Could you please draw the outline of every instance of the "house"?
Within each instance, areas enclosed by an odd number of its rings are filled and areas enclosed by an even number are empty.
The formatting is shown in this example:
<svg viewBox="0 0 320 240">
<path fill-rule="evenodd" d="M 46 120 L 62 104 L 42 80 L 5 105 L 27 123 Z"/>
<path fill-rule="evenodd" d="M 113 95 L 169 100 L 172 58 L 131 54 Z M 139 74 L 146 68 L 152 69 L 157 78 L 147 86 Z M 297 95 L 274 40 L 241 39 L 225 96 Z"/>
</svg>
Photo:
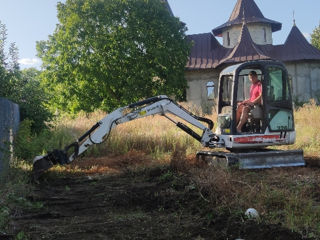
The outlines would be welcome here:
<svg viewBox="0 0 320 240">
<path fill-rule="evenodd" d="M 288 70 L 290 79 L 292 82 L 293 98 L 297 101 L 307 101 L 312 98 L 320 99 L 320 51 L 309 43 L 295 24 L 295 22 L 284 44 L 278 45 L 273 45 L 272 34 L 277 31 L 281 31 L 282 23 L 265 18 L 259 8 L 253 0 L 238 0 L 228 21 L 220 26 L 213 29 L 212 32 L 190 35 L 189 34 L 188 39 L 193 42 L 193 45 L 189 59 L 187 63 L 185 76 L 188 82 L 187 97 L 187 101 L 202 107 L 203 111 L 210 113 L 215 103 L 215 96 L 217 96 L 217 88 L 219 73 L 226 67 L 232 64 L 253 60 L 262 59 L 272 59 L 282 61 L 286 66 Z M 216 37 L 222 37 L 224 44 L 220 44 Z"/>
</svg>

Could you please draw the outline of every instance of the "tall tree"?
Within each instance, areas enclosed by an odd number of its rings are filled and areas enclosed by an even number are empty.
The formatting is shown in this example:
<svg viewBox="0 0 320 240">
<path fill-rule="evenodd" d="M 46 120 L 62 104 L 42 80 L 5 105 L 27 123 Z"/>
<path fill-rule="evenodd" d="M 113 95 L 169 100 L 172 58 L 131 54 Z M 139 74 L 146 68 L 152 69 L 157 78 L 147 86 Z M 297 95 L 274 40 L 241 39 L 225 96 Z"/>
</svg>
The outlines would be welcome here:
<svg viewBox="0 0 320 240">
<path fill-rule="evenodd" d="M 25 119 L 27 118 L 32 121 L 32 129 L 36 132 L 46 127 L 46 122 L 51 121 L 52 115 L 47 107 L 47 96 L 43 93 L 43 89 L 40 84 L 40 71 L 34 68 L 28 68 L 20 71 L 14 96 L 12 98 L 15 102 L 19 103 L 21 119 Z"/>
<path fill-rule="evenodd" d="M 7 83 L 8 77 L 7 79 L 6 63 L 5 44 L 6 44 L 7 32 L 6 26 L 0 22 L 0 97 L 5 95 L 5 93 L 7 89 Z"/>
<path fill-rule="evenodd" d="M 91 111 L 98 108 L 109 111 L 116 107 L 147 97 L 160 94 L 174 95 L 179 98 L 183 97 L 187 85 L 184 76 L 185 66 L 190 48 L 185 35 L 186 27 L 176 18 L 170 15 L 162 0 L 67 0 L 65 4 L 58 3 L 58 15 L 59 23 L 55 31 L 47 41 L 42 41 L 37 43 L 38 56 L 42 59 L 44 70 L 42 74 L 42 79 L 52 98 L 52 105 L 64 110 L 76 112 L 80 110 Z"/>
<path fill-rule="evenodd" d="M 312 34 L 311 35 L 311 44 L 319 49 L 320 49 L 320 24 L 319 22 L 319 26 L 314 29 Z"/>
<path fill-rule="evenodd" d="M 18 49 L 15 43 L 11 43 L 8 49 L 8 53 L 5 52 L 6 47 L 7 31 L 6 26 L 0 22 L 0 97 L 5 97 L 19 104 L 21 120 L 23 120 L 27 118 L 32 121 L 32 130 L 39 131 L 46 126 L 46 122 L 51 119 L 51 114 L 45 105 L 47 100 L 40 85 L 39 74 L 40 76 L 40 71 L 33 69 L 26 69 L 21 71 L 18 61 L 19 57 Z"/>
</svg>

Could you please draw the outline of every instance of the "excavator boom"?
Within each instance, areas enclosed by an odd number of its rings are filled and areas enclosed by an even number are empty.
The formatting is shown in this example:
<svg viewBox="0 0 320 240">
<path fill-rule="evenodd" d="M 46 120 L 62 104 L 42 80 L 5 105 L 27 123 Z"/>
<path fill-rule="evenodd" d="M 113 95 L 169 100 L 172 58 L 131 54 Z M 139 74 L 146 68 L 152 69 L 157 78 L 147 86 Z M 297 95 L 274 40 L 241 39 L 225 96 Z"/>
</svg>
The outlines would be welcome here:
<svg viewBox="0 0 320 240">
<path fill-rule="evenodd" d="M 119 108 L 107 115 L 93 126 L 75 142 L 67 146 L 62 150 L 55 149 L 44 156 L 39 156 L 35 157 L 33 165 L 33 170 L 35 177 L 40 176 L 45 171 L 49 169 L 54 165 L 58 164 L 62 165 L 71 163 L 75 159 L 82 154 L 92 145 L 101 143 L 107 139 L 112 129 L 118 125 L 127 122 L 141 118 L 158 114 L 162 115 L 168 119 L 181 129 L 199 141 L 203 146 L 212 148 L 217 147 L 223 147 L 223 142 L 211 131 L 213 127 L 213 122 L 209 119 L 197 116 L 193 114 L 166 96 L 162 95 L 160 96 L 154 97 L 123 107 Z M 201 135 L 197 133 L 185 124 L 178 121 L 178 122 L 167 115 L 169 113 L 187 122 L 202 131 Z M 207 126 L 203 125 L 204 122 Z"/>
</svg>

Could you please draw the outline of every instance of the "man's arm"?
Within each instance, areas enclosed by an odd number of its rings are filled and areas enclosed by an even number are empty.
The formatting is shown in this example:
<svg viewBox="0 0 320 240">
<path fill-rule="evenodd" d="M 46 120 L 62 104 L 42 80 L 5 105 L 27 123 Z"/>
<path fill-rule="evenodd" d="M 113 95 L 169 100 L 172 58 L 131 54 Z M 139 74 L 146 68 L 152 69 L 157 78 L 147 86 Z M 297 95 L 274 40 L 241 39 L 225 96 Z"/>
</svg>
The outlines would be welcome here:
<svg viewBox="0 0 320 240">
<path fill-rule="evenodd" d="M 250 103 L 254 104 L 261 104 L 262 95 L 262 91 L 259 96 Z"/>
</svg>

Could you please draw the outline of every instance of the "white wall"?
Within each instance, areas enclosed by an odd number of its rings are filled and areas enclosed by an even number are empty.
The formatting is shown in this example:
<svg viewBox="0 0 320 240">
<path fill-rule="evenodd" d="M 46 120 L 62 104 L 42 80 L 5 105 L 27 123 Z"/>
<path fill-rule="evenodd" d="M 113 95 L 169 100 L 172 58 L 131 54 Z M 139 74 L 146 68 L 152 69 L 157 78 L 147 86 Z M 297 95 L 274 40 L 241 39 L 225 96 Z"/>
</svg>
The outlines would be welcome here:
<svg viewBox="0 0 320 240">
<path fill-rule="evenodd" d="M 304 62 L 299 62 L 297 63 L 285 63 L 290 76 L 292 77 L 293 91 L 293 95 L 297 100 L 302 101 L 308 101 L 313 98 L 320 100 L 320 62 L 312 62 L 308 63 Z"/>
<path fill-rule="evenodd" d="M 248 24 L 247 26 L 251 36 L 252 40 L 257 44 L 262 45 L 271 44 L 273 43 L 272 36 L 272 32 L 271 25 L 267 24 L 255 23 L 253 24 Z M 222 35 L 223 39 L 223 46 L 228 48 L 232 48 L 236 46 L 239 40 L 240 34 L 242 27 L 242 25 L 236 25 L 223 31 Z M 228 45 L 228 42 L 227 37 L 229 31 L 230 41 L 230 45 Z M 266 32 L 266 40 L 264 37 L 264 28 Z"/>
<path fill-rule="evenodd" d="M 214 100 L 210 100 L 208 99 L 207 90 L 207 83 L 213 81 L 214 83 L 214 96 L 217 96 L 218 86 L 218 81 L 219 73 L 217 70 L 213 69 L 211 70 L 190 71 L 186 71 L 185 76 L 187 80 L 188 84 L 188 87 L 186 93 L 186 97 L 188 102 L 197 106 L 201 107 L 204 112 L 211 113 L 212 110 L 214 106 L 215 101 Z"/>
</svg>

